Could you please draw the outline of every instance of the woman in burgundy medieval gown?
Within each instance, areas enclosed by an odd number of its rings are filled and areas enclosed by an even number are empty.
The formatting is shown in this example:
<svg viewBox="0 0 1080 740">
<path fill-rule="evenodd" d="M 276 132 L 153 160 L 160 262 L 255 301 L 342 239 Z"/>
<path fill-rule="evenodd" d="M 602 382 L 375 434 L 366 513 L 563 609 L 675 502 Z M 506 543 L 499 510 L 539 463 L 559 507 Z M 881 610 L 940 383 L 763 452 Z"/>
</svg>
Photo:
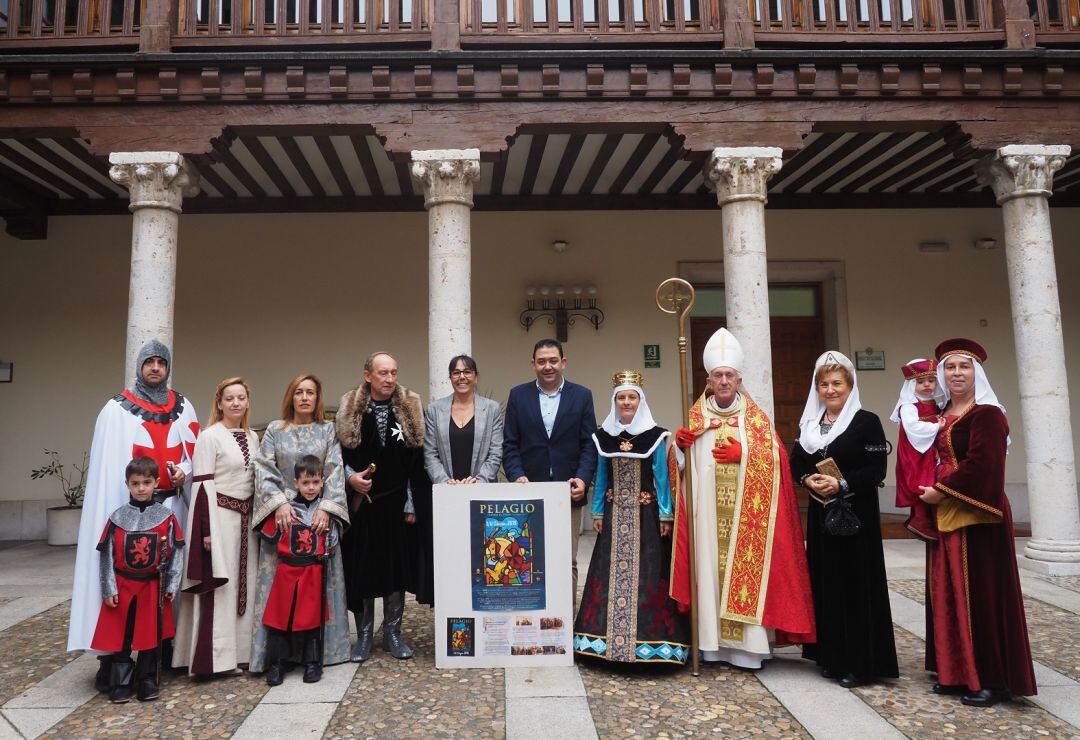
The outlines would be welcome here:
<svg viewBox="0 0 1080 740">
<path fill-rule="evenodd" d="M 982 367 L 988 355 L 981 345 L 969 339 L 948 339 L 936 347 L 939 383 L 951 397 L 943 412 L 946 422 L 936 441 L 939 462 L 934 487 L 923 487 L 923 501 L 936 505 L 939 542 L 931 547 L 929 592 L 932 640 L 927 644 L 927 668 L 940 676 L 933 690 L 940 694 L 961 694 L 964 705 L 985 707 L 1009 699 L 1011 695 L 1034 696 L 1036 687 L 1015 553 L 1012 515 L 1004 484 L 1005 464 L 1009 430 L 1007 420 Z"/>
</svg>

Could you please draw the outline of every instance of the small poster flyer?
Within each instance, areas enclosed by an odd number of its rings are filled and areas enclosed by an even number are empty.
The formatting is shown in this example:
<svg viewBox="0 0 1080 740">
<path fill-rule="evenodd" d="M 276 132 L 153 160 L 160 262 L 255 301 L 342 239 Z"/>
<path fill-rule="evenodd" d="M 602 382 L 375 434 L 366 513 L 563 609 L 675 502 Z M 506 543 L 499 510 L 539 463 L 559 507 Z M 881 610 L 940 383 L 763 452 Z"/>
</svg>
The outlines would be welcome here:
<svg viewBox="0 0 1080 740">
<path fill-rule="evenodd" d="M 549 617 L 532 614 L 521 614 L 513 616 L 484 617 L 482 621 L 484 636 L 484 656 L 538 656 L 566 654 L 565 620 L 560 617 Z"/>
<path fill-rule="evenodd" d="M 508 611 L 541 610 L 546 608 L 544 557 L 544 503 L 542 499 L 528 500 L 503 500 L 470 501 L 470 544 L 472 572 L 472 607 L 474 611 Z"/>
<path fill-rule="evenodd" d="M 447 619 L 447 657 L 475 657 L 475 619 L 471 617 L 456 617 Z"/>
</svg>

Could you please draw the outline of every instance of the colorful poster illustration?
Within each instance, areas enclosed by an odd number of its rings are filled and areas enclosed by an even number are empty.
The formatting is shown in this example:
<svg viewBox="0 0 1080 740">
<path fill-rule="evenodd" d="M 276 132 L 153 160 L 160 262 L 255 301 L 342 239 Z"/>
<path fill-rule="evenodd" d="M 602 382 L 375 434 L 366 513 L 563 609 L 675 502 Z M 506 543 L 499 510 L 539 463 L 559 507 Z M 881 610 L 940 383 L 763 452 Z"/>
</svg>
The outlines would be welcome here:
<svg viewBox="0 0 1080 740">
<path fill-rule="evenodd" d="M 475 657 L 475 619 L 471 617 L 447 618 L 447 656 L 452 657 Z"/>
<path fill-rule="evenodd" d="M 474 611 L 511 611 L 546 609 L 544 558 L 544 503 L 542 499 L 529 500 L 506 500 L 470 501 L 472 581 L 472 607 Z"/>
</svg>

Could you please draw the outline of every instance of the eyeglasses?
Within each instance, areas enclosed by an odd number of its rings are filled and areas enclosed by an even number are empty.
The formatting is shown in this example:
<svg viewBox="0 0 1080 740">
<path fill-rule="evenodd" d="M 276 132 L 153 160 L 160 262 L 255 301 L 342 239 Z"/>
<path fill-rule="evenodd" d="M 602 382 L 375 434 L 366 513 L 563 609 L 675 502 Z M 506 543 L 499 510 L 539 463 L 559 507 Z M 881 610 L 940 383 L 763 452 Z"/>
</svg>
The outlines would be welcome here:
<svg viewBox="0 0 1080 740">
<path fill-rule="evenodd" d="M 453 378 L 464 378 L 471 377 L 475 375 L 474 371 L 470 369 L 466 369 L 462 370 L 455 370 L 451 371 L 450 376 Z"/>
</svg>

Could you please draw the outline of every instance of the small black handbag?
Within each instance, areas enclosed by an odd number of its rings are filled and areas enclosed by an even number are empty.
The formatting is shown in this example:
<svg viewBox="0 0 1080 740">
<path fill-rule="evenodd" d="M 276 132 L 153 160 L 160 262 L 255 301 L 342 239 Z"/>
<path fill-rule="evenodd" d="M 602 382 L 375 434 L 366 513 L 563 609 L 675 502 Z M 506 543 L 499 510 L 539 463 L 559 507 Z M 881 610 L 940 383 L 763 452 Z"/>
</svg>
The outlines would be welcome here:
<svg viewBox="0 0 1080 740">
<path fill-rule="evenodd" d="M 823 523 L 823 528 L 826 533 L 833 536 L 853 536 L 860 531 L 861 523 L 851 504 L 847 499 L 851 494 L 835 497 L 825 508 Z"/>
</svg>

